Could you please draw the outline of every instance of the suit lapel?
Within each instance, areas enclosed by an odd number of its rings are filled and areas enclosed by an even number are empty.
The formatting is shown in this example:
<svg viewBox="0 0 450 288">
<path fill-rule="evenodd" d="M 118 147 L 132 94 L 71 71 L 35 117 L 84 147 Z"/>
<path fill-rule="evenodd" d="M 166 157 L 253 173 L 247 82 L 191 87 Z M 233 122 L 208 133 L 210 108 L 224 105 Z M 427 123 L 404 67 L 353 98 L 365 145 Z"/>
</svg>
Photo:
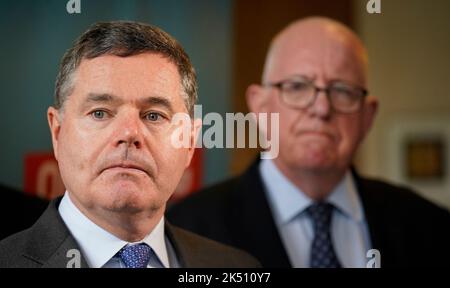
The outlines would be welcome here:
<svg viewBox="0 0 450 288">
<path fill-rule="evenodd" d="M 399 224 L 390 209 L 389 200 L 390 195 L 386 195 L 385 191 L 374 182 L 360 177 L 354 169 L 353 173 L 364 210 L 365 215 L 373 248 L 379 250 L 381 257 L 381 267 L 389 267 L 398 265 L 397 260 L 403 258 L 399 255 L 403 255 L 405 241 L 404 236 L 401 232 L 402 230 L 401 224 Z"/>
<path fill-rule="evenodd" d="M 187 268 L 194 267 L 190 261 L 192 258 L 190 254 L 190 250 L 184 245 L 182 240 L 180 240 L 179 236 L 176 232 L 173 226 L 166 220 L 165 223 L 165 233 L 171 244 L 173 248 L 180 266 L 182 268 Z"/>
<path fill-rule="evenodd" d="M 165 233 L 171 243 L 172 247 L 174 248 L 177 259 L 181 268 L 188 268 L 209 267 L 209 263 L 208 259 L 210 259 L 211 255 L 206 255 L 203 253 L 198 253 L 193 247 L 197 246 L 192 244 L 192 238 L 185 237 L 184 233 L 179 233 L 176 227 L 172 226 L 168 221 L 165 221 Z"/>
<path fill-rule="evenodd" d="M 383 240 L 380 235 L 384 234 L 384 229 L 382 224 L 383 220 L 380 215 L 381 211 L 376 207 L 381 207 L 375 202 L 380 200 L 374 197 L 372 189 L 367 184 L 356 172 L 353 172 L 356 182 L 357 190 L 360 196 L 365 215 L 366 220 L 369 228 L 369 232 L 371 239 L 372 247 L 376 249 L 383 249 L 384 245 Z"/>
<path fill-rule="evenodd" d="M 63 267 L 68 268 L 89 268 L 78 246 L 73 237 L 69 235 L 61 244 L 45 263 L 44 261 L 43 268 L 59 268 Z M 80 261 L 80 266 L 74 266 L 74 261 Z"/>
<path fill-rule="evenodd" d="M 57 208 L 59 205 L 61 198 L 57 198 L 51 202 L 45 212 L 31 228 L 29 240 L 23 256 L 39 264 L 43 267 L 66 268 L 68 263 L 72 258 L 71 254 L 68 255 L 69 250 L 75 249 L 79 252 L 80 267 L 88 267 L 79 247 L 67 228 L 59 214 Z"/>
<path fill-rule="evenodd" d="M 291 265 L 283 245 L 272 215 L 266 196 L 265 189 L 258 169 L 259 161 L 256 161 L 239 180 L 238 187 L 234 191 L 230 191 L 233 195 L 233 202 L 236 207 L 229 213 L 232 219 L 231 223 L 233 223 L 230 228 L 234 230 L 232 234 L 237 236 L 236 242 L 242 242 L 237 246 L 243 247 L 250 253 L 254 255 L 259 255 L 259 259 L 264 267 L 290 267 Z"/>
</svg>

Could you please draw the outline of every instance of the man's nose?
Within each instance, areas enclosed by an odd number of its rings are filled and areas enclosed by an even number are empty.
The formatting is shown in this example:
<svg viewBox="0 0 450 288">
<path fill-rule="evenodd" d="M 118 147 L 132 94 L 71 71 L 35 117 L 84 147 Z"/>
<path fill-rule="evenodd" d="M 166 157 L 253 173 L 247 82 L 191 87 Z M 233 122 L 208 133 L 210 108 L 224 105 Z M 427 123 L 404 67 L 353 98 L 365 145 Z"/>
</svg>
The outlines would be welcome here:
<svg viewBox="0 0 450 288">
<path fill-rule="evenodd" d="M 139 115 L 136 115 L 132 113 L 128 113 L 123 115 L 117 119 L 118 123 L 115 127 L 116 131 L 116 136 L 115 145 L 118 146 L 124 145 L 128 148 L 136 148 L 138 149 L 142 147 L 143 141 L 143 124 L 141 120 Z"/>
<path fill-rule="evenodd" d="M 331 115 L 332 109 L 331 105 L 330 100 L 327 94 L 327 90 L 321 89 L 315 92 L 318 94 L 316 95 L 314 103 L 310 106 L 308 110 L 310 114 L 321 118 L 327 118 Z"/>
</svg>

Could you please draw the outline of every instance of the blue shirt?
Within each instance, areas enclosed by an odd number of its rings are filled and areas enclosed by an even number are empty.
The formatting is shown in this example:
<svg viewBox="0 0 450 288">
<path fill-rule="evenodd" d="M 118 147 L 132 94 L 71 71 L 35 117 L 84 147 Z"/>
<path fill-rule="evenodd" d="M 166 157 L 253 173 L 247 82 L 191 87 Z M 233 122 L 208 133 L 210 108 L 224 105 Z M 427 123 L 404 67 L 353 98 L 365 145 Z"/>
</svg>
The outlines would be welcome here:
<svg viewBox="0 0 450 288">
<path fill-rule="evenodd" d="M 310 248 L 314 235 L 312 223 L 305 210 L 314 202 L 289 180 L 282 173 L 271 160 L 262 160 L 259 168 L 266 190 L 266 194 L 273 217 L 288 256 L 293 267 L 309 267 Z M 366 255 L 367 251 L 371 249 L 371 243 L 367 224 L 362 205 L 357 192 L 353 177 L 349 170 L 325 201 L 335 205 L 332 218 L 331 230 L 333 245 L 342 267 L 366 267 L 367 260 Z"/>
<path fill-rule="evenodd" d="M 124 268 L 126 264 L 116 255 L 126 244 L 137 244 L 135 243 L 130 243 L 120 239 L 97 225 L 84 215 L 72 202 L 67 191 L 62 199 L 58 209 L 63 220 L 79 246 L 84 257 L 89 267 L 94 268 Z M 151 247 L 154 253 L 153 257 L 151 257 L 147 267 L 150 268 L 166 268 L 179 266 L 174 250 L 164 233 L 164 217 L 162 217 L 151 233 L 137 243 L 146 243 Z"/>
</svg>

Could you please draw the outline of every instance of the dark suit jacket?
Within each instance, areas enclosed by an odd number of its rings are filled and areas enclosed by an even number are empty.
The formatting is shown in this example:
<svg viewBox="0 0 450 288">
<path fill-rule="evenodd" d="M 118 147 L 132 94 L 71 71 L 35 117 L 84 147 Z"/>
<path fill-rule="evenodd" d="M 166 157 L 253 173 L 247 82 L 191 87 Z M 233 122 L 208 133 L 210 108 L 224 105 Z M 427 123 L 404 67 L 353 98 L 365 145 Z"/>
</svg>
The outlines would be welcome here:
<svg viewBox="0 0 450 288">
<path fill-rule="evenodd" d="M 33 226 L 29 229 L 16 234 L 9 237 L 0 242 L 0 267 L 21 267 L 25 268 L 56 267 L 65 268 L 71 258 L 67 257 L 67 252 L 72 249 L 77 249 L 80 251 L 79 247 L 63 221 L 57 209 L 61 198 L 58 198 L 50 203 L 49 207 Z M 171 225 L 166 222 L 165 231 L 174 248 L 181 267 L 186 268 L 192 268 L 196 267 L 203 268 L 217 267 L 232 268 L 244 268 L 259 267 L 260 265 L 253 257 L 242 251 L 226 246 Z M 88 267 L 87 263 L 81 254 L 81 267 Z"/>
<path fill-rule="evenodd" d="M 30 196 L 20 191 L 1 185 L 0 186 L 0 240 L 15 233 L 30 227 L 36 221 L 46 208 L 49 203 L 36 197 Z"/>
<path fill-rule="evenodd" d="M 259 259 L 263 267 L 290 267 L 291 265 L 274 222 L 264 191 L 264 187 L 258 168 L 258 164 L 254 163 L 243 175 L 194 194 L 183 202 L 173 207 L 168 211 L 167 216 L 171 222 L 184 228 L 213 239 L 245 250 Z M 373 247 L 379 250 L 381 255 L 381 267 L 438 266 L 448 266 L 450 253 L 450 216 L 448 211 L 437 207 L 409 190 L 378 181 L 361 178 L 354 172 L 357 187 L 362 203 L 368 225 Z"/>
</svg>

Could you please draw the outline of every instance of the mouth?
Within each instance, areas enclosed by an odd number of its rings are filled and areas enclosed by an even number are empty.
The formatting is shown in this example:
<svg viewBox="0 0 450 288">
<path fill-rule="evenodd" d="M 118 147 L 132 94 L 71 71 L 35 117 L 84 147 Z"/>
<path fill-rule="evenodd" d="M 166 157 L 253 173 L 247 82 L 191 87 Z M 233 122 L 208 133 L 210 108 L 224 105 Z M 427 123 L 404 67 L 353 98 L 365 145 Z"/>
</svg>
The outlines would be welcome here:
<svg viewBox="0 0 450 288">
<path fill-rule="evenodd" d="M 311 130 L 305 130 L 303 131 L 302 131 L 297 135 L 302 136 L 306 136 L 319 137 L 323 137 L 333 141 L 335 140 L 335 138 L 333 134 L 321 131 Z"/>
<path fill-rule="evenodd" d="M 330 138 L 330 139 L 334 139 L 333 135 L 332 135 L 329 133 L 324 132 L 320 131 L 309 130 L 305 130 L 300 132 L 299 135 L 303 135 L 320 136 Z"/>
<path fill-rule="evenodd" d="M 118 164 L 114 164 L 107 167 L 101 172 L 103 172 L 108 170 L 122 172 L 131 172 L 131 173 L 135 172 L 144 173 L 148 175 L 147 171 L 141 166 L 133 163 L 120 163 Z"/>
</svg>

